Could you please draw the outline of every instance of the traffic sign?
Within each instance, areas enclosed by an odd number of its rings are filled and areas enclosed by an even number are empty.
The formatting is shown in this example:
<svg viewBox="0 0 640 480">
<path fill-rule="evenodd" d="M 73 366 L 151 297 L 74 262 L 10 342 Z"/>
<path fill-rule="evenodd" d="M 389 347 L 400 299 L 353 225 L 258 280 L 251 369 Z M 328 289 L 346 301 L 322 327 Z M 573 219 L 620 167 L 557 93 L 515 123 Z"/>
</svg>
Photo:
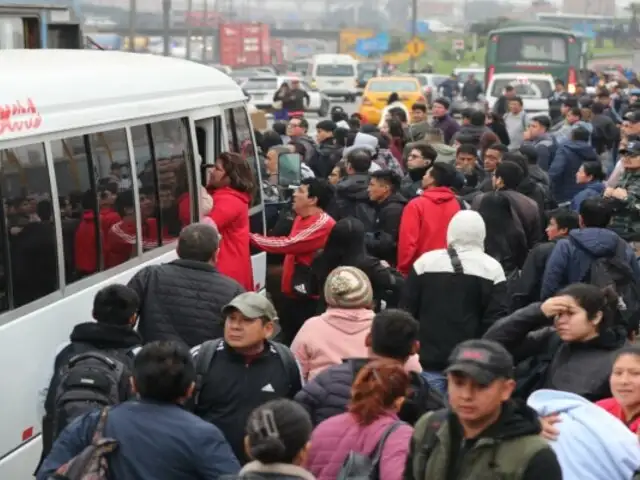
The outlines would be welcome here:
<svg viewBox="0 0 640 480">
<path fill-rule="evenodd" d="M 464 50 L 465 47 L 463 39 L 454 39 L 452 43 L 452 47 L 454 51 L 460 50 Z"/>
<path fill-rule="evenodd" d="M 389 49 L 390 41 L 390 36 L 386 33 L 382 33 L 370 38 L 358 39 L 354 50 L 357 55 L 364 56 L 375 54 L 380 54 L 385 52 Z"/>
<path fill-rule="evenodd" d="M 426 49 L 426 45 L 421 39 L 417 38 L 413 38 L 406 46 L 406 52 L 412 57 L 417 57 L 421 55 Z"/>
</svg>

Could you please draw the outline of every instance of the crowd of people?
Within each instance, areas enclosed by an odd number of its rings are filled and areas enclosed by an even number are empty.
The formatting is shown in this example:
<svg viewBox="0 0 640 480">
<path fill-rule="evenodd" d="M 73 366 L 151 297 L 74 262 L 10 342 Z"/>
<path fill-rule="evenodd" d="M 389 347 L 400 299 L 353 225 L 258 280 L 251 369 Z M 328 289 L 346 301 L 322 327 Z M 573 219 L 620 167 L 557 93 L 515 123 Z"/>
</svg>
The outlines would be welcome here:
<svg viewBox="0 0 640 480">
<path fill-rule="evenodd" d="M 465 111 L 461 126 L 451 116 L 447 99 L 435 99 L 429 120 L 427 105 L 413 105 L 408 119 L 404 108 L 389 108 L 380 128 L 335 108 L 331 119 L 318 122 L 316 139 L 308 137 L 308 121 L 297 116 L 257 136 L 264 170 L 262 189 L 267 207 L 267 235 L 252 233 L 244 222 L 233 222 L 221 212 L 213 221 L 186 225 L 179 234 L 176 262 L 142 268 L 127 285 L 109 285 L 95 295 L 92 321 L 77 325 L 56 357 L 45 406 L 43 455 L 36 478 L 44 480 L 83 468 L 99 478 L 125 479 L 226 478 L 436 480 L 503 478 L 528 480 L 591 479 L 640 479 L 640 349 L 635 342 L 640 322 L 640 215 L 640 104 L 630 103 L 625 117 L 616 121 L 603 89 L 593 103 L 561 91 L 563 119 L 559 127 L 547 116 L 524 117 L 521 100 L 505 90 L 508 112 Z M 210 180 L 210 195 L 244 198 L 254 189 L 240 160 L 223 157 Z M 259 293 L 243 280 L 251 248 L 268 253 L 267 296 Z M 300 154 L 302 183 L 292 192 L 277 181 L 278 159 L 283 152 Z"/>
</svg>

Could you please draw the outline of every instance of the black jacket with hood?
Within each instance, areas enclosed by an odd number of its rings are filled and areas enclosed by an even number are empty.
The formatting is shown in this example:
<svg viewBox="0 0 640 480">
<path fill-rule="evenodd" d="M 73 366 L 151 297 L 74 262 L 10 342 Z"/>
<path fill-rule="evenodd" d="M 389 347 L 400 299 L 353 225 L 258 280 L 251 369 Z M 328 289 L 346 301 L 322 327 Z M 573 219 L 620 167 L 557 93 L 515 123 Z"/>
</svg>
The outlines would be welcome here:
<svg viewBox="0 0 640 480">
<path fill-rule="evenodd" d="M 372 230 L 365 238 L 367 249 L 370 254 L 395 266 L 397 259 L 397 247 L 400 224 L 403 210 L 408 201 L 400 193 L 393 193 L 385 200 L 379 204 L 375 205 L 376 216 L 374 221 L 374 225 Z"/>
<path fill-rule="evenodd" d="M 422 168 L 407 169 L 407 173 L 402 180 L 400 192 L 399 193 L 408 201 L 419 196 L 422 191 L 422 179 L 425 173 L 431 167 L 426 167 Z"/>
<path fill-rule="evenodd" d="M 541 312 L 541 303 L 536 302 L 513 313 L 495 323 L 485 334 L 483 338 L 499 342 L 512 354 L 517 364 L 530 358 L 551 353 L 551 361 L 540 382 L 540 387 L 573 393 L 592 401 L 611 397 L 609 378 L 613 364 L 613 353 L 627 342 L 623 332 L 607 328 L 597 337 L 585 342 L 574 342 L 570 343 L 559 341 L 556 332 L 550 326 L 552 321 Z"/>
<path fill-rule="evenodd" d="M 337 144 L 335 138 L 331 137 L 321 142 L 315 147 L 316 153 L 310 160 L 309 166 L 313 171 L 316 177 L 319 178 L 326 179 L 336 165 L 342 158 L 342 152 L 343 148 Z"/>
<path fill-rule="evenodd" d="M 347 176 L 336 185 L 336 190 L 335 203 L 333 207 L 328 213 L 337 221 L 350 216 L 358 219 L 365 225 L 365 231 L 372 231 L 375 223 L 375 219 L 376 215 L 374 206 L 369 199 L 368 191 L 369 177 L 368 173 L 358 173 Z"/>
<path fill-rule="evenodd" d="M 351 396 L 352 384 L 361 368 L 365 366 L 369 359 L 363 358 L 344 359 L 342 364 L 332 366 L 326 369 L 305 385 L 295 396 L 295 400 L 306 408 L 311 417 L 314 426 L 329 418 L 346 412 Z M 414 372 L 410 372 L 410 392 L 398 414 L 400 419 L 412 425 L 424 414 L 430 411 L 437 410 L 445 406 L 445 401 L 439 393 L 433 390 L 421 376 Z"/>
</svg>

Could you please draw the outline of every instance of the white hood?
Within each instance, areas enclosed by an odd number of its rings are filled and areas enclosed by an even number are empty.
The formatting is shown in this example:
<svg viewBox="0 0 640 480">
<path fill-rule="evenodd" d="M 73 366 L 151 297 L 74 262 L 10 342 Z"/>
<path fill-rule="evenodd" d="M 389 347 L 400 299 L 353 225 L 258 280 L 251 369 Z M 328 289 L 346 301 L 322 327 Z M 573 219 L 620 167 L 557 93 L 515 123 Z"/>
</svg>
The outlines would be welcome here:
<svg viewBox="0 0 640 480">
<path fill-rule="evenodd" d="M 484 222 L 479 213 L 471 210 L 462 210 L 454 215 L 449 224 L 447 232 L 447 244 L 455 248 L 472 249 L 484 251 L 484 243 L 486 235 L 486 230 Z"/>
</svg>

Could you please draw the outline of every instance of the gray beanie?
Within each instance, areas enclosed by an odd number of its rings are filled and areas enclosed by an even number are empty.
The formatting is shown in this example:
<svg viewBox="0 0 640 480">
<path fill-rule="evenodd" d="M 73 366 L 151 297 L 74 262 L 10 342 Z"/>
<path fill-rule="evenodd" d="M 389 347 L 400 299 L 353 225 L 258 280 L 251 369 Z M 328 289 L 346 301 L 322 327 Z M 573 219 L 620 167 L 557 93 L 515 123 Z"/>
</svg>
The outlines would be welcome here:
<svg viewBox="0 0 640 480">
<path fill-rule="evenodd" d="M 373 305 L 373 290 L 369 279 L 365 273 L 358 268 L 346 266 L 341 266 L 333 270 L 327 277 L 324 287 L 324 294 L 327 305 L 331 307 L 351 309 L 362 308 L 371 308 Z"/>
</svg>

